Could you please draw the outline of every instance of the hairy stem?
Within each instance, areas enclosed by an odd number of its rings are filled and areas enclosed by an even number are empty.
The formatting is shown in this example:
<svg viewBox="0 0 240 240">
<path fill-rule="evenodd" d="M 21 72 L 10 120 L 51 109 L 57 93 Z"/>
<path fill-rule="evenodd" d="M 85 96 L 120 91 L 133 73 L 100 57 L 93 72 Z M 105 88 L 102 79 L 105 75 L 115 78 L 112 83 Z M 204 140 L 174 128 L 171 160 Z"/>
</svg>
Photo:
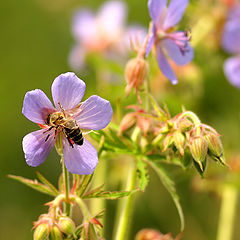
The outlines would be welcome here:
<svg viewBox="0 0 240 240">
<path fill-rule="evenodd" d="M 64 163 L 64 159 L 62 156 L 62 164 L 63 178 L 64 184 L 65 200 L 65 214 L 68 216 L 70 216 L 71 209 L 71 205 L 69 199 L 69 174 L 67 169 Z"/>
<path fill-rule="evenodd" d="M 237 201 L 237 194 L 238 194 L 237 190 L 234 186 L 228 185 L 224 185 L 222 193 L 222 199 L 220 212 L 218 228 L 217 236 L 217 240 L 231 240 L 232 238 L 233 233 L 234 219 L 236 211 Z"/>
<path fill-rule="evenodd" d="M 129 223 L 129 220 L 132 208 L 133 198 L 133 194 L 131 194 L 131 195 L 121 200 L 121 204 L 119 210 L 119 217 L 117 223 L 116 221 L 115 236 L 114 240 L 125 240 L 126 238 L 126 233 L 127 227 Z M 135 189 L 136 181 L 136 175 L 135 162 L 133 161 L 131 161 L 131 165 L 129 169 L 127 184 L 126 189 L 127 191 L 131 191 Z"/>
</svg>

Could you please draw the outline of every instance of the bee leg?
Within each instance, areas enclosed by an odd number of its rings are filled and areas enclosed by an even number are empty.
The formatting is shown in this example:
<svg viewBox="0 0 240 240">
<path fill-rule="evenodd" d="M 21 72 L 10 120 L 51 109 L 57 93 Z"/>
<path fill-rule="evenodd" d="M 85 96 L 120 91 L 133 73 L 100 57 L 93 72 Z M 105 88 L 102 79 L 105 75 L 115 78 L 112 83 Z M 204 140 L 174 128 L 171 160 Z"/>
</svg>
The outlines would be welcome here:
<svg viewBox="0 0 240 240">
<path fill-rule="evenodd" d="M 59 126 L 58 125 L 55 129 L 55 134 L 54 139 L 55 139 L 57 134 L 57 130 Z"/>
<path fill-rule="evenodd" d="M 48 134 L 45 140 L 45 142 L 49 139 L 50 135 L 51 134 Z"/>
<path fill-rule="evenodd" d="M 59 101 L 58 104 L 60 108 L 64 115 L 65 118 L 66 116 L 65 111 L 63 107 L 60 103 Z"/>
<path fill-rule="evenodd" d="M 71 147 L 74 148 L 73 144 L 70 138 L 68 136 L 67 139 Z"/>
<path fill-rule="evenodd" d="M 51 126 L 50 128 L 43 132 L 44 133 L 45 133 L 52 130 L 54 127 L 55 126 Z"/>
</svg>

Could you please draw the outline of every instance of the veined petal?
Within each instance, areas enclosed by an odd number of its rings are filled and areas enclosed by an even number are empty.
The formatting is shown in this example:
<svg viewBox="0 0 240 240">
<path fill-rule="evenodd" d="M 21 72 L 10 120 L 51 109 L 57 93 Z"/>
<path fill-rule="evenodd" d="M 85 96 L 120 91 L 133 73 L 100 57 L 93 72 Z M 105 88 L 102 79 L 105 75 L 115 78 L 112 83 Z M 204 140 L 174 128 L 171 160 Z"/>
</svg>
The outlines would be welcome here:
<svg viewBox="0 0 240 240">
<path fill-rule="evenodd" d="M 236 56 L 238 57 L 232 57 L 226 60 L 224 66 L 224 71 L 226 76 L 231 84 L 238 88 L 240 88 L 240 56 Z"/>
<path fill-rule="evenodd" d="M 103 32 L 110 35 L 109 38 L 111 35 L 115 35 L 115 36 L 119 34 L 123 28 L 125 24 L 126 14 L 127 10 L 126 9 L 126 5 L 124 2 L 120 1 L 109 1 L 105 3 L 104 3 L 100 9 L 99 12 L 98 17 L 98 21 L 100 21 L 100 24 Z"/>
<path fill-rule="evenodd" d="M 170 4 L 169 4 L 165 19 L 164 18 L 163 29 L 166 30 L 176 25 L 181 20 L 186 8 L 188 4 L 188 0 L 171 0 Z"/>
<path fill-rule="evenodd" d="M 45 118 L 46 120 L 48 114 L 55 111 L 55 110 L 51 102 L 43 91 L 39 89 L 35 89 L 26 93 L 24 99 L 22 111 L 23 115 L 33 122 L 41 124 L 45 124 Z"/>
<path fill-rule="evenodd" d="M 173 84 L 177 84 L 178 82 L 178 81 L 175 74 L 174 73 L 170 65 L 167 60 L 167 59 L 162 50 L 160 44 L 158 44 L 157 47 L 157 56 L 159 67 L 165 77 L 167 77 L 172 83 Z"/>
<path fill-rule="evenodd" d="M 240 23 L 238 18 L 237 20 L 233 20 L 229 21 L 225 24 L 223 36 L 222 41 L 223 48 L 230 53 L 239 53 L 240 51 L 240 43 L 239 45 L 240 39 Z"/>
<path fill-rule="evenodd" d="M 74 46 L 71 52 L 70 53 L 69 59 L 69 63 L 72 68 L 77 71 L 83 68 L 84 66 L 84 62 L 86 54 L 85 49 L 83 47 L 79 46 Z"/>
<path fill-rule="evenodd" d="M 164 17 L 164 10 L 166 10 L 167 0 L 149 0 L 148 3 L 149 13 L 151 18 L 153 22 L 156 27 L 160 27 L 160 25 Z"/>
<path fill-rule="evenodd" d="M 62 138 L 63 144 L 63 150 L 64 162 L 68 171 L 74 174 L 85 175 L 87 175 L 92 174 L 96 167 L 98 162 L 98 155 L 96 149 L 85 139 L 84 138 L 83 145 L 79 145 L 75 144 L 73 148 L 70 146 L 66 138 Z"/>
<path fill-rule="evenodd" d="M 86 42 L 93 39 L 96 36 L 97 32 L 97 28 L 96 19 L 92 12 L 90 10 L 86 9 L 76 12 L 73 18 L 72 27 L 72 31 L 77 41 Z"/>
<path fill-rule="evenodd" d="M 77 121 L 78 126 L 82 129 L 84 129 L 99 130 L 104 128 L 108 125 L 111 120 L 112 115 L 113 111 L 110 102 L 96 95 L 90 96 L 87 100 L 82 103 L 79 109 L 79 112 L 72 117 Z"/>
<path fill-rule="evenodd" d="M 162 45 L 163 47 L 167 52 L 170 58 L 178 65 L 184 65 L 190 62 L 193 58 L 193 49 L 189 44 L 188 42 L 185 42 L 186 46 L 184 46 L 184 51 L 182 52 L 179 47 L 173 40 L 169 39 L 165 39 L 163 40 L 162 41 Z"/>
<path fill-rule="evenodd" d="M 56 78 L 55 79 L 52 85 L 52 94 L 53 100 L 57 109 L 60 110 L 59 102 L 65 110 L 70 109 L 75 107 L 79 104 L 81 100 L 84 95 L 86 86 L 84 82 L 75 75 L 74 73 L 69 72 L 60 75 Z"/>
<path fill-rule="evenodd" d="M 27 164 L 33 167 L 35 167 L 39 165 L 44 162 L 44 161 L 51 151 L 56 141 L 54 137 L 55 136 L 54 131 L 54 130 L 44 133 L 47 129 L 40 129 L 42 130 L 35 131 L 26 135 L 23 139 L 22 144 L 25 157 Z M 48 135 L 49 133 L 50 135 L 47 141 L 45 141 Z"/>
</svg>

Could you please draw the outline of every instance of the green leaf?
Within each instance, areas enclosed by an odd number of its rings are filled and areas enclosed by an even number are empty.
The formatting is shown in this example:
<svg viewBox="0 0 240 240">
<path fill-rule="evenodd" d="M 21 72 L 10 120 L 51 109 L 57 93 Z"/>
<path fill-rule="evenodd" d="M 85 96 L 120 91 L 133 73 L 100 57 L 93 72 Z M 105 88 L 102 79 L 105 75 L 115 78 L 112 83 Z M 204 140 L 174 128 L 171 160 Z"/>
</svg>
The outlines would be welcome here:
<svg viewBox="0 0 240 240">
<path fill-rule="evenodd" d="M 56 197 L 59 193 L 59 192 L 54 186 L 54 185 L 49 182 L 41 173 L 37 171 L 36 174 L 38 178 L 41 182 L 49 187 L 56 195 Z"/>
<path fill-rule="evenodd" d="M 149 98 L 154 109 L 159 117 L 161 121 L 163 121 L 167 120 L 167 118 L 166 114 L 159 106 L 157 102 L 152 95 L 149 94 Z"/>
<path fill-rule="evenodd" d="M 108 199 L 112 200 L 120 198 L 125 197 L 129 195 L 130 195 L 131 191 L 101 191 L 99 192 L 98 192 L 90 194 L 84 196 L 83 198 L 101 198 Z"/>
<path fill-rule="evenodd" d="M 181 225 L 181 231 L 185 230 L 184 229 L 184 217 L 178 194 L 177 193 L 175 188 L 175 184 L 166 171 L 159 163 L 155 162 L 152 162 L 148 161 L 149 165 L 153 168 L 158 175 L 161 181 L 170 194 L 173 200 L 178 211 L 179 216 Z"/>
<path fill-rule="evenodd" d="M 84 175 L 82 180 L 79 184 L 79 186 L 77 186 L 76 191 L 76 195 L 80 197 L 83 195 L 91 182 L 93 175 L 93 174 L 89 175 Z"/>
<path fill-rule="evenodd" d="M 148 184 L 149 180 L 149 178 L 148 171 L 146 167 L 147 167 L 147 164 L 140 159 L 138 158 L 136 165 L 137 169 L 137 176 L 139 188 L 140 188 L 143 192 Z"/>
<path fill-rule="evenodd" d="M 24 177 L 12 175 L 9 175 L 7 176 L 18 181 L 36 190 L 45 194 L 47 194 L 55 197 L 59 194 L 57 194 L 53 191 L 47 186 L 38 182 L 37 180 L 32 180 L 24 178 Z"/>
</svg>

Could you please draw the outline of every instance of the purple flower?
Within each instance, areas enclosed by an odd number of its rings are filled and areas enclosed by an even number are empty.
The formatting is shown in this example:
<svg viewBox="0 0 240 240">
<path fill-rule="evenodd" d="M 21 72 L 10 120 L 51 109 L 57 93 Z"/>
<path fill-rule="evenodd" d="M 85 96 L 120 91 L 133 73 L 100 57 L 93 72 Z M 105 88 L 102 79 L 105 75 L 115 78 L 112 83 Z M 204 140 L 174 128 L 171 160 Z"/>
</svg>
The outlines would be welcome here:
<svg viewBox="0 0 240 240">
<path fill-rule="evenodd" d="M 43 129 L 30 133 L 23 138 L 23 150 L 25 154 L 26 161 L 28 165 L 35 167 L 43 163 L 46 158 L 51 151 L 55 144 L 58 136 L 60 133 L 62 136 L 62 141 L 64 162 L 68 170 L 72 173 L 84 175 L 91 174 L 94 170 L 98 162 L 98 157 L 96 149 L 84 138 L 83 143 L 79 145 L 71 135 L 67 134 L 67 123 L 70 119 L 76 129 L 84 129 L 99 130 L 105 128 L 110 122 L 112 115 L 112 110 L 110 102 L 98 96 L 94 95 L 81 103 L 80 102 L 85 92 L 85 83 L 81 80 L 73 73 L 65 73 L 57 77 L 54 81 L 51 88 L 53 100 L 56 107 L 54 107 L 44 92 L 38 89 L 27 92 L 24 99 L 22 113 L 31 121 L 38 124 L 43 127 Z M 54 122 L 52 118 L 56 115 L 60 117 Z"/>
<path fill-rule="evenodd" d="M 227 22 L 225 23 L 222 40 L 222 45 L 224 49 L 228 52 L 232 54 L 235 54 L 236 56 L 230 58 L 225 61 L 224 66 L 224 71 L 231 84 L 239 88 L 240 88 L 240 35 L 240 5 L 235 5 L 229 13 L 227 20 Z"/>
<path fill-rule="evenodd" d="M 133 25 L 126 28 L 126 15 L 127 11 L 126 4 L 122 1 L 109 1 L 103 4 L 96 15 L 91 10 L 87 9 L 82 9 L 76 12 L 73 18 L 72 26 L 72 30 L 76 43 L 72 50 L 70 54 L 69 61 L 72 68 L 76 70 L 83 68 L 85 59 L 88 53 L 101 53 L 105 54 L 108 58 L 119 59 L 119 56 L 124 57 L 129 50 L 129 36 L 134 35 L 137 33 L 145 32 L 145 29 L 139 26 Z"/>
<path fill-rule="evenodd" d="M 146 52 L 147 56 L 154 44 L 156 48 L 157 59 L 159 66 L 163 74 L 174 84 L 178 82 L 177 78 L 172 69 L 167 59 L 166 55 L 174 61 L 178 65 L 182 65 L 186 64 L 192 60 L 193 56 L 193 50 L 189 43 L 189 37 L 187 32 L 179 31 L 172 32 L 174 27 L 181 19 L 186 8 L 188 4 L 188 0 L 171 0 L 167 8 L 167 0 L 149 0 L 148 5 L 150 16 L 152 20 L 153 25 L 152 29 L 152 33 L 149 40 Z"/>
</svg>

